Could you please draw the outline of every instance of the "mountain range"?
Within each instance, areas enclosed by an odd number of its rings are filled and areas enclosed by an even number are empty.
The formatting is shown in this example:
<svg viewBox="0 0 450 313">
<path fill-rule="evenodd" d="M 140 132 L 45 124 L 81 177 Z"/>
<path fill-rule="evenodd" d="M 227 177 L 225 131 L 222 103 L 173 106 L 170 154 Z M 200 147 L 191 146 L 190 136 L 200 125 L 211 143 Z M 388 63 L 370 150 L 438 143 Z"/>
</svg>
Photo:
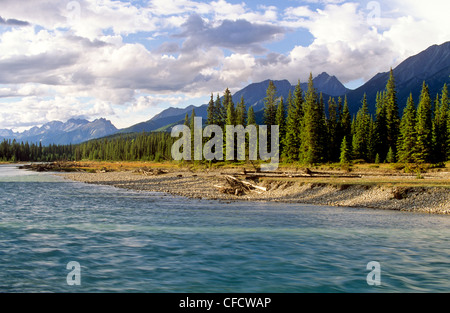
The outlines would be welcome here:
<svg viewBox="0 0 450 313">
<path fill-rule="evenodd" d="M 32 143 L 36 143 L 40 142 L 44 145 L 55 144 L 77 144 L 92 139 L 104 137 L 116 133 L 118 130 L 111 122 L 103 118 L 91 121 L 83 119 L 71 119 L 64 123 L 60 121 L 54 121 L 47 123 L 40 127 L 34 127 L 21 133 L 11 131 L 4 129 L 0 130 L 0 140 L 7 139 Z"/>
<path fill-rule="evenodd" d="M 72 119 L 66 122 L 54 121 L 46 124 L 41 127 L 34 127 L 22 133 L 18 133 L 5 129 L 0 129 L 0 139 L 14 139 L 18 141 L 41 142 L 45 145 L 50 144 L 74 144 L 119 133 L 124 133 L 160 131 L 168 131 L 173 126 L 184 122 L 186 113 L 190 114 L 194 108 L 196 116 L 202 116 L 206 121 L 207 113 L 207 104 L 199 106 L 190 106 L 183 108 L 168 108 L 147 121 L 119 130 L 109 121 L 105 119 L 98 119 L 92 122 L 82 119 Z M 411 92 L 417 106 L 423 82 L 427 83 L 432 97 L 441 92 L 444 83 L 450 84 L 450 41 L 440 45 L 434 45 L 414 56 L 410 57 L 393 69 L 394 76 L 396 83 L 398 103 L 401 114 Z M 347 97 L 351 114 L 355 115 L 361 106 L 362 98 L 366 93 L 370 112 L 375 114 L 375 102 L 377 92 L 385 90 L 386 84 L 389 78 L 389 71 L 376 75 L 362 86 L 354 90 L 349 90 L 334 76 L 323 73 L 314 78 L 313 82 L 317 91 L 322 93 L 326 103 L 329 97 Z M 270 80 L 257 83 L 253 83 L 238 91 L 233 96 L 233 102 L 238 104 L 243 96 L 247 109 L 252 106 L 255 112 L 257 123 L 262 124 L 264 104 L 264 100 Z M 296 89 L 288 80 L 273 81 L 276 87 L 278 96 L 287 99 L 289 92 Z M 302 90 L 307 91 L 307 82 L 301 84 Z"/>
<path fill-rule="evenodd" d="M 418 103 L 423 81 L 427 83 L 432 97 L 441 92 L 444 83 L 450 84 L 450 41 L 440 45 L 434 45 L 422 52 L 407 59 L 396 67 L 393 71 L 398 93 L 398 102 L 400 115 L 403 111 L 408 97 L 411 92 L 416 104 Z M 347 96 L 350 112 L 354 116 L 361 106 L 364 94 L 367 95 L 370 113 L 375 114 L 375 103 L 377 91 L 384 91 L 391 72 L 387 71 L 383 73 L 379 73 L 362 86 L 354 90 L 347 89 L 335 76 L 331 76 L 326 73 L 322 73 L 312 80 L 317 91 L 322 93 L 326 103 L 330 97 Z M 196 116 L 207 117 L 207 104 L 198 107 L 190 106 L 183 108 L 169 108 L 149 120 L 119 131 L 122 132 L 140 132 L 145 131 L 168 130 L 172 126 L 183 122 L 186 113 L 190 114 L 194 108 Z M 262 123 L 262 119 L 266 92 L 270 79 L 262 82 L 250 84 L 233 95 L 233 102 L 238 103 L 242 96 L 248 109 L 252 105 L 255 112 L 257 123 Z M 295 91 L 295 86 L 286 80 L 274 81 L 278 96 L 287 99 L 289 91 Z M 302 90 L 307 91 L 307 82 L 301 84 Z"/>
</svg>

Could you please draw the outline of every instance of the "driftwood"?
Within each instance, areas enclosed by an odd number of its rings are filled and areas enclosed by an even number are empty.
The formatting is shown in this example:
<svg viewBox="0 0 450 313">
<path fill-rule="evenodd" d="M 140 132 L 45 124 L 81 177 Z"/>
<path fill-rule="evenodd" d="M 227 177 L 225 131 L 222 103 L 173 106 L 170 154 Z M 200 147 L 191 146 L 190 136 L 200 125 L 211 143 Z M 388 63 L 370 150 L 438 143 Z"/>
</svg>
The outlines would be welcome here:
<svg viewBox="0 0 450 313">
<path fill-rule="evenodd" d="M 164 170 L 158 169 L 140 168 L 134 171 L 137 173 L 140 173 L 146 176 L 153 176 L 160 175 L 168 173 L 169 172 Z"/>
<path fill-rule="evenodd" d="M 228 186 L 214 185 L 214 187 L 219 188 L 219 191 L 223 193 L 230 194 L 238 196 L 246 194 L 250 192 L 263 193 L 261 192 L 266 191 L 268 190 L 264 187 L 258 186 L 254 184 L 244 180 L 237 179 L 236 177 L 230 175 L 226 175 L 224 176 Z"/>
<path fill-rule="evenodd" d="M 310 172 L 312 171 L 302 173 L 286 172 L 263 172 L 259 173 L 250 171 L 245 171 L 240 173 L 219 173 L 222 175 L 227 175 L 242 176 L 246 179 L 271 178 L 362 178 L 362 175 L 358 174 L 344 174 L 321 172 Z"/>
</svg>

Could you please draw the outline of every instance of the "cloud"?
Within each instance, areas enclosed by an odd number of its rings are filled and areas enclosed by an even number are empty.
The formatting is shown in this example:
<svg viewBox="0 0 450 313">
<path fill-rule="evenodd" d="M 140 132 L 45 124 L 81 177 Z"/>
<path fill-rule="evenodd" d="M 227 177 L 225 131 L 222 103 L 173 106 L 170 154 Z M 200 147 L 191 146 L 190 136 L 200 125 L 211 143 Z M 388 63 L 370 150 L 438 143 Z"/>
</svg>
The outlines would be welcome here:
<svg viewBox="0 0 450 313">
<path fill-rule="evenodd" d="M 15 26 L 29 26 L 30 24 L 28 22 L 15 19 L 6 19 L 8 20 L 3 19 L 0 15 L 0 25 Z"/>
<path fill-rule="evenodd" d="M 433 44 L 439 44 L 450 39 L 447 14 L 450 9 L 450 2 L 437 0 L 421 1 L 380 0 L 380 24 L 372 24 L 367 21 L 371 11 L 367 6 L 368 1 L 350 2 L 335 0 L 280 1 L 278 7 L 258 4 L 220 0 L 209 2 L 190 0 L 119 1 L 107 0 L 77 0 L 78 5 L 68 6 L 69 1 L 2 0 L 1 25 L 30 27 L 3 27 L 0 31 L 0 126 L 23 123 L 46 122 L 48 118 L 61 118 L 92 114 L 101 116 L 102 111 L 120 121 L 116 114 L 123 114 L 122 121 L 133 121 L 139 117 L 124 116 L 136 112 L 152 114 L 166 105 L 183 106 L 190 104 L 190 99 L 222 91 L 228 87 L 236 91 L 249 83 L 271 79 L 288 79 L 295 84 L 299 78 L 305 82 L 310 72 L 317 74 L 324 71 L 337 76 L 343 83 L 359 79 L 367 80 L 378 72 L 384 71 Z M 307 32 L 313 39 L 307 43 L 299 37 Z"/>
<path fill-rule="evenodd" d="M 186 38 L 183 44 L 183 50 L 191 51 L 200 48 L 217 47 L 226 48 L 235 51 L 242 52 L 249 51 L 256 54 L 261 54 L 267 51 L 261 45 L 261 43 L 278 40 L 287 30 L 282 27 L 265 24 L 261 24 L 251 23 L 245 20 L 240 19 L 235 21 L 227 20 L 223 20 L 217 27 L 206 23 L 198 14 L 192 14 L 182 26 L 184 31 L 175 37 Z"/>
</svg>

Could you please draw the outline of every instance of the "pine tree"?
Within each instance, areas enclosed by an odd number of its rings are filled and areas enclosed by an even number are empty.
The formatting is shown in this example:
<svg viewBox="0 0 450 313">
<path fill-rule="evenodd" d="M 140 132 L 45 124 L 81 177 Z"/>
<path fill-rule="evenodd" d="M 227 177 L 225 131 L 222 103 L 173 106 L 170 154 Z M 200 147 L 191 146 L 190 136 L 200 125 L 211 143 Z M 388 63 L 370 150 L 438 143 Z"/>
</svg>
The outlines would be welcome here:
<svg viewBox="0 0 450 313">
<path fill-rule="evenodd" d="M 390 73 L 390 77 L 387 84 L 386 89 L 386 113 L 387 135 L 387 146 L 393 150 L 394 155 L 395 155 L 400 123 L 399 110 L 397 100 L 397 94 L 393 72 L 391 67 Z"/>
<path fill-rule="evenodd" d="M 214 125 L 215 123 L 215 107 L 213 95 L 212 93 L 211 96 L 210 100 L 208 104 L 207 112 L 207 116 L 206 125 Z"/>
<path fill-rule="evenodd" d="M 216 98 L 215 105 L 215 113 L 214 124 L 220 126 L 223 130 L 226 120 L 226 111 L 219 96 L 219 94 L 218 93 Z"/>
<path fill-rule="evenodd" d="M 190 119 L 191 140 L 191 159 L 194 160 L 196 149 L 198 150 L 200 148 L 195 146 L 194 138 L 195 136 L 195 117 L 196 117 L 194 108 L 192 111 Z"/>
<path fill-rule="evenodd" d="M 374 162 L 376 158 L 377 152 L 376 147 L 377 137 L 375 131 L 375 123 L 372 117 L 373 116 L 370 116 L 369 127 L 369 135 L 367 145 L 367 156 L 368 162 Z"/>
<path fill-rule="evenodd" d="M 235 125 L 236 123 L 236 115 L 235 108 L 234 104 L 232 100 L 232 96 L 230 90 L 227 88 L 224 93 L 223 104 L 224 107 L 226 111 L 226 120 L 225 125 Z"/>
<path fill-rule="evenodd" d="M 318 99 L 316 91 L 313 84 L 312 74 L 310 74 L 308 85 L 308 89 L 305 96 L 304 113 L 302 121 L 301 143 L 300 152 L 300 159 L 303 163 L 312 164 L 321 162 L 324 158 L 323 151 L 324 148 L 322 144 L 324 140 L 322 137 L 325 126 L 323 123 L 323 109 L 322 105 Z"/>
<path fill-rule="evenodd" d="M 445 109 L 446 106 L 447 108 L 447 135 L 446 133 L 447 140 L 446 138 L 447 146 L 447 160 L 450 160 L 450 102 L 448 92 L 447 84 L 445 84 L 443 88 L 441 100 L 443 109 Z"/>
<path fill-rule="evenodd" d="M 295 90 L 294 98 L 292 98 L 292 94 L 290 91 L 288 98 L 288 111 L 286 121 L 286 133 L 283 142 L 283 155 L 290 161 L 297 161 L 299 158 L 300 147 L 301 137 L 300 139 L 301 131 L 301 126 L 303 115 L 303 92 L 301 88 L 300 82 L 299 80 Z"/>
<path fill-rule="evenodd" d="M 439 102 L 439 96 L 436 98 L 435 111 L 433 123 L 433 153 L 435 163 L 445 162 L 447 159 L 447 153 L 448 127 L 447 123 L 449 111 L 448 102 L 448 92 L 447 87 L 445 84 L 442 92 L 442 96 Z"/>
<path fill-rule="evenodd" d="M 346 137 L 347 142 L 348 140 L 348 145 L 351 150 L 351 146 L 350 144 L 352 140 L 352 119 L 350 114 L 348 105 L 347 96 L 345 96 L 344 101 L 344 105 L 342 111 L 342 113 L 340 119 L 340 126 L 341 134 L 342 138 Z"/>
<path fill-rule="evenodd" d="M 352 158 L 351 155 L 351 151 L 350 149 L 348 140 L 346 136 L 344 136 L 344 137 L 341 144 L 340 151 L 340 163 L 343 164 L 348 164 Z"/>
<path fill-rule="evenodd" d="M 410 163 L 414 162 L 414 150 L 416 142 L 415 123 L 416 125 L 416 110 L 412 95 L 411 93 L 408 99 L 407 104 L 404 110 L 403 115 L 400 126 L 400 134 L 398 139 L 397 152 L 397 156 L 398 162 L 405 163 Z"/>
<path fill-rule="evenodd" d="M 375 123 L 376 145 L 376 149 L 378 152 L 381 161 L 385 159 L 389 149 L 389 146 L 387 140 L 388 136 L 387 123 L 387 117 L 385 99 L 386 98 L 385 93 L 379 92 L 378 91 L 376 99 L 376 116 Z"/>
<path fill-rule="evenodd" d="M 256 122 L 254 110 L 252 106 L 248 109 L 248 111 L 247 126 L 250 125 L 256 125 Z"/>
<path fill-rule="evenodd" d="M 241 125 L 245 126 L 246 124 L 247 115 L 245 103 L 243 96 L 241 99 L 236 109 L 236 125 Z"/>
<path fill-rule="evenodd" d="M 333 162 L 336 162 L 339 158 L 340 146 L 343 140 L 340 138 L 339 119 L 339 112 L 338 106 L 333 98 L 330 97 L 328 103 L 328 108 L 329 116 L 327 125 L 327 129 L 328 135 L 327 134 L 328 142 L 328 159 Z"/>
<path fill-rule="evenodd" d="M 270 135 L 270 126 L 272 125 L 276 125 L 276 110 L 277 112 L 276 105 L 276 88 L 273 82 L 274 81 L 270 81 L 266 93 L 266 97 L 264 100 L 265 105 L 264 112 L 264 124 L 268 126 L 268 131 Z"/>
<path fill-rule="evenodd" d="M 285 135 L 285 129 L 286 119 L 285 108 L 283 98 L 282 96 L 277 107 L 276 117 L 275 124 L 279 126 L 279 137 L 284 139 Z M 283 148 L 283 142 L 284 141 L 280 140 L 280 149 L 282 152 Z"/>
<path fill-rule="evenodd" d="M 363 159 L 368 162 L 368 141 L 370 134 L 370 117 L 368 109 L 367 98 L 366 94 L 364 94 L 363 102 L 363 106 L 361 108 L 358 112 L 355 121 L 355 128 L 353 136 L 352 146 L 352 150 L 353 156 L 357 159 Z"/>
<path fill-rule="evenodd" d="M 417 163 L 423 163 L 430 162 L 431 158 L 432 150 L 432 118 L 431 101 L 428 87 L 424 81 L 420 97 L 420 101 L 418 105 L 416 119 L 416 125 L 415 129 L 416 135 L 416 150 L 414 154 L 414 158 Z"/>
<path fill-rule="evenodd" d="M 395 157 L 393 149 L 390 147 L 387 155 L 386 160 L 388 163 L 395 163 Z"/>
<path fill-rule="evenodd" d="M 380 157 L 379 153 L 377 153 L 375 159 L 375 164 L 380 164 Z"/>
</svg>

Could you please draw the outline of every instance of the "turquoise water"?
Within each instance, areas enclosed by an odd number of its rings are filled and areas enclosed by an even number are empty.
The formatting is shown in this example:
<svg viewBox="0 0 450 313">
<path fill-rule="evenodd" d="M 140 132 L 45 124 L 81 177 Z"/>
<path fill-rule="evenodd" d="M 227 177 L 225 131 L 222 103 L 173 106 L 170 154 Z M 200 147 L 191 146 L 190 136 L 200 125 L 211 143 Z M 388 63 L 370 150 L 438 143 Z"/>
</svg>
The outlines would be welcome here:
<svg viewBox="0 0 450 313">
<path fill-rule="evenodd" d="M 450 292 L 450 217 L 376 210 L 285 204 L 191 200 L 155 193 L 138 192 L 73 182 L 45 173 L 36 173 L 20 170 L 12 165 L 0 165 L 0 292 L 256 292 L 293 293 L 306 292 Z M 378 261 L 381 267 L 381 286 L 369 286 L 366 279 L 370 271 L 365 266 L 372 261 Z M 66 279 L 69 271 L 66 266 L 71 260 L 81 264 L 81 285 L 69 286 Z"/>
</svg>

